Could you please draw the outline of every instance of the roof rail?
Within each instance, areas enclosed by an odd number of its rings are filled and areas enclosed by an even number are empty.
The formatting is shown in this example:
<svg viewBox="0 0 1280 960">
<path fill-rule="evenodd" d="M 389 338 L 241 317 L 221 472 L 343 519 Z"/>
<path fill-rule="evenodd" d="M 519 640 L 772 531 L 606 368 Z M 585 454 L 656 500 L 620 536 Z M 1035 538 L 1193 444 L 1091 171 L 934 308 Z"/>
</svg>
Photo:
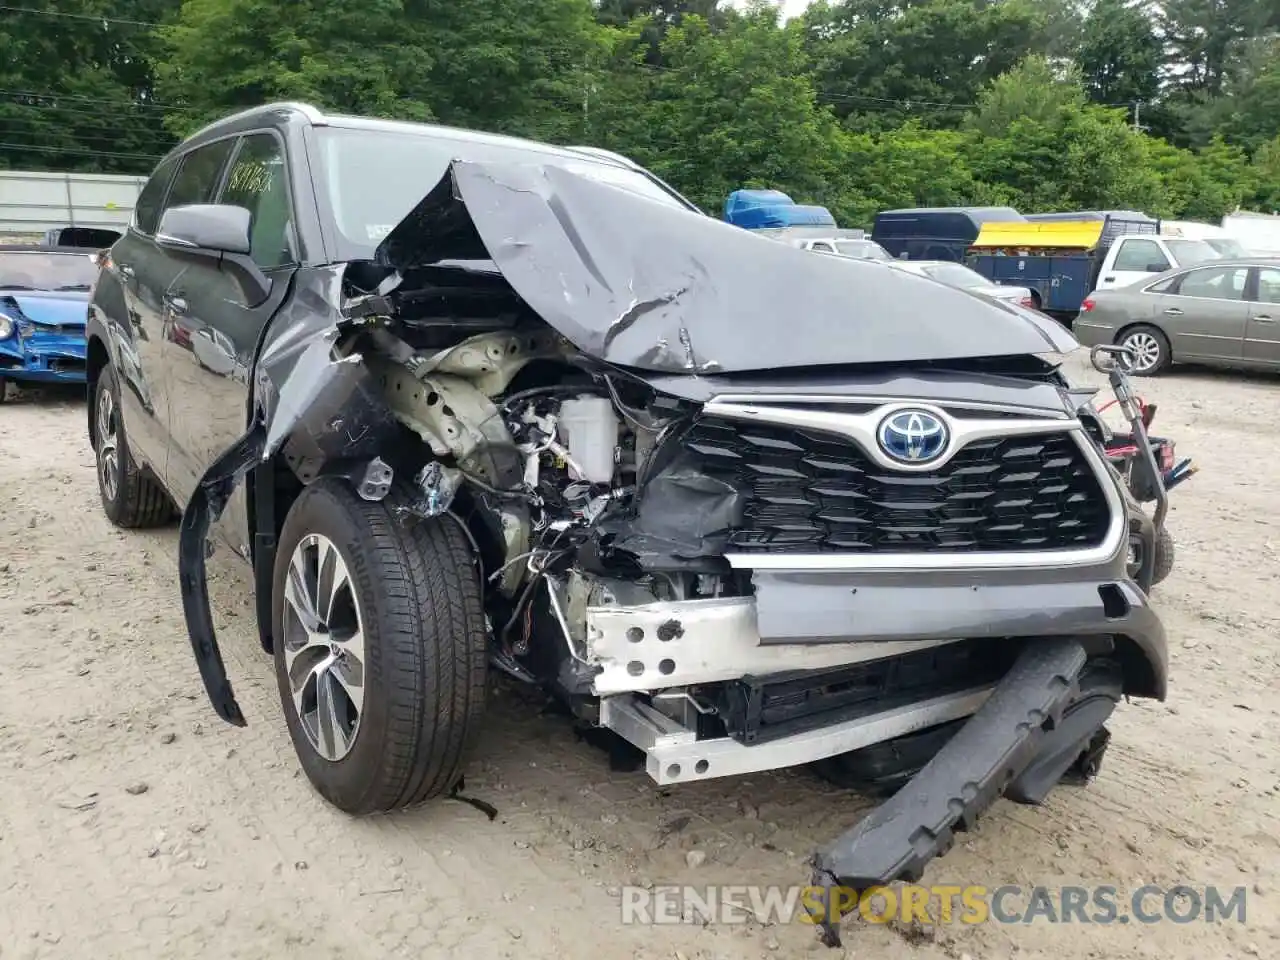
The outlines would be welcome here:
<svg viewBox="0 0 1280 960">
<path fill-rule="evenodd" d="M 284 110 L 296 111 L 305 115 L 310 123 L 321 126 L 327 122 L 324 114 L 317 108 L 310 104 L 293 101 L 279 101 L 264 104 L 242 110 L 230 115 L 222 117 L 207 124 L 184 139 L 194 138 L 237 120 L 261 114 Z"/>
</svg>

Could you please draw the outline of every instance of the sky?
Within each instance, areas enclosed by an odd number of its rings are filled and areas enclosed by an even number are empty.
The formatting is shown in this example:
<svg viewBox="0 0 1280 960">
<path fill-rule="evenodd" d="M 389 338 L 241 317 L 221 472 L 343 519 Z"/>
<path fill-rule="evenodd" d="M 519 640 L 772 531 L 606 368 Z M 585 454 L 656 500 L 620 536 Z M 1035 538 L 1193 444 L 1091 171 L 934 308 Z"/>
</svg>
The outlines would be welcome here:
<svg viewBox="0 0 1280 960">
<path fill-rule="evenodd" d="M 809 4 L 810 0 L 774 0 L 775 4 L 781 7 L 784 20 L 799 15 Z M 730 0 L 731 5 L 741 7 L 746 6 L 746 0 Z"/>
</svg>

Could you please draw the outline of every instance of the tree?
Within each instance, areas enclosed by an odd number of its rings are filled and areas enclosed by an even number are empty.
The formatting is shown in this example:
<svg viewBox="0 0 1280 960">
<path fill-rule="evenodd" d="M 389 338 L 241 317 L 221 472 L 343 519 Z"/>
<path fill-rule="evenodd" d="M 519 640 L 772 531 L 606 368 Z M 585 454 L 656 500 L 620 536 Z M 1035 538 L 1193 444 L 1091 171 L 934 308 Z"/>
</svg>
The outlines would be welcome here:
<svg viewBox="0 0 1280 960">
<path fill-rule="evenodd" d="M 1280 134 L 1275 139 L 1259 148 L 1254 156 L 1251 171 L 1252 191 L 1246 198 L 1246 202 L 1253 208 L 1263 212 L 1280 213 Z"/>
<path fill-rule="evenodd" d="M 840 0 L 834 3 L 817 2 L 805 15 L 806 35 L 822 97 L 832 103 L 839 116 L 876 112 L 892 123 L 915 117 L 933 125 L 956 126 L 985 84 L 1023 60 L 1032 51 L 1045 26 L 1043 3 L 1030 0 L 1005 0 L 996 4 L 985 0 Z"/>
<path fill-rule="evenodd" d="M 1114 209 L 1138 209 L 1165 216 L 1175 213 L 1164 198 L 1160 178 L 1146 163 L 1145 139 L 1132 131 L 1122 111 L 1094 106 L 1062 106 L 1047 122 L 1029 118 L 1016 119 L 1002 136 L 985 137 L 976 145 L 971 166 L 981 180 L 1004 185 L 1011 193 L 1012 204 L 1024 212 Z"/>
<path fill-rule="evenodd" d="M 1096 103 L 1112 105 L 1123 103 L 1151 103 L 1159 93 L 1162 52 L 1160 40 L 1156 35 L 1153 21 L 1144 8 L 1128 0 L 1096 0 L 1085 21 L 1076 57 L 1088 95 Z"/>
<path fill-rule="evenodd" d="M 163 15 L 176 4 L 159 1 L 109 4 L 104 0 L 77 0 L 69 3 L 34 3 L 0 13 L 0 44 L 5 51 L 0 76 L 0 166 L 27 169 L 85 170 L 111 172 L 147 172 L 174 141 L 162 126 L 163 113 L 150 104 L 152 46 L 147 26 L 139 21 Z"/>
<path fill-rule="evenodd" d="M 1172 64 L 1176 69 L 1176 82 L 1184 89 L 1202 91 L 1212 96 L 1220 94 L 1243 41 L 1264 35 L 1267 31 L 1280 28 L 1280 10 L 1272 0 L 1165 0 L 1160 6 L 1159 18 L 1165 42 L 1172 50 Z"/>
<path fill-rule="evenodd" d="M 977 109 L 970 115 L 969 126 L 989 136 L 1004 135 L 1016 121 L 1024 119 L 1049 124 L 1064 108 L 1081 109 L 1085 102 L 1085 93 L 1081 85 L 1079 73 L 1074 66 L 1059 70 L 1044 57 L 1033 55 L 986 86 L 980 95 Z"/>
<path fill-rule="evenodd" d="M 622 74 L 626 83 L 605 82 L 592 113 L 591 132 L 606 146 L 636 157 L 708 211 L 721 208 L 729 192 L 740 187 L 767 186 L 784 190 L 800 201 L 833 204 L 839 201 L 848 175 L 842 165 L 843 135 L 830 111 L 818 105 L 809 75 L 798 25 L 780 29 L 775 8 L 760 4 L 744 14 L 730 13 L 719 32 L 699 17 L 689 16 L 668 31 L 660 49 L 664 68 Z M 622 43 L 640 61 L 648 54 L 643 24 L 636 24 Z"/>
<path fill-rule="evenodd" d="M 276 99 L 301 99 L 325 108 L 370 115 L 415 120 L 438 119 L 448 123 L 554 139 L 580 131 L 590 67 L 600 54 L 603 37 L 588 0 L 540 0 L 535 5 L 511 0 L 369 0 L 356 6 L 344 0 L 185 0 L 177 23 L 160 30 L 168 48 L 159 69 L 161 95 L 188 106 L 184 113 L 171 115 L 167 121 L 179 133 L 233 109 Z"/>
</svg>

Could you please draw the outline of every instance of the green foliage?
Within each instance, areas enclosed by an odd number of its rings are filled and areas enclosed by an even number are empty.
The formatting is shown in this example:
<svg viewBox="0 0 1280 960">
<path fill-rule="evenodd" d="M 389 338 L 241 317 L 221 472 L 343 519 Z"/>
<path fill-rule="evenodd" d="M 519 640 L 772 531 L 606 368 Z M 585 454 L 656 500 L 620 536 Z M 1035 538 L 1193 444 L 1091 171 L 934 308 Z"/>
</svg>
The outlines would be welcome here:
<svg viewBox="0 0 1280 960">
<path fill-rule="evenodd" d="M 1076 59 L 1090 97 L 1097 103 L 1112 104 L 1152 101 L 1158 95 L 1162 60 L 1161 42 L 1152 20 L 1142 8 L 1129 0 L 1096 0 L 1085 20 L 1076 55 Z"/>
<path fill-rule="evenodd" d="M 1280 5 L 1271 0 L 969 0 L 818 0 L 786 25 L 765 0 L 739 7 L 715 0 L 208 0 L 23 0 L 24 11 L 0 11 L 0 167 L 145 172 L 181 137 L 213 119 L 262 101 L 302 100 L 330 110 L 445 123 L 562 142 L 593 143 L 635 157 L 711 213 L 739 186 L 770 186 L 832 209 L 843 224 L 866 225 L 881 208 L 922 205 L 1009 204 L 1025 211 L 1136 208 L 1161 216 L 1213 220 L 1239 207 L 1280 208 Z"/>
</svg>

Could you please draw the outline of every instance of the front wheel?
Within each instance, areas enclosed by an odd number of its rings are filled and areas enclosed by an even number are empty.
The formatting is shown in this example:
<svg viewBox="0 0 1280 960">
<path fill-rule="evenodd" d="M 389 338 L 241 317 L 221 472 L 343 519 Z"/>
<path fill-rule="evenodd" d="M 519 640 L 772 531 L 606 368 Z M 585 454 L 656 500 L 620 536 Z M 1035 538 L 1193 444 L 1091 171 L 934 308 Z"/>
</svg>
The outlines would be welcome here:
<svg viewBox="0 0 1280 960">
<path fill-rule="evenodd" d="M 274 658 L 283 711 L 300 762 L 311 783 L 329 802 L 351 814 L 366 814 L 406 806 L 443 794 L 457 784 L 486 699 L 487 637 L 478 575 L 468 539 L 451 517 L 403 520 L 395 511 L 395 494 L 380 502 L 361 501 L 341 480 L 323 479 L 309 486 L 291 507 L 281 534 L 273 578 Z"/>
<path fill-rule="evenodd" d="M 1133 358 L 1133 364 L 1129 372 L 1138 376 L 1153 376 L 1165 370 L 1172 363 L 1172 354 L 1169 342 L 1164 333 L 1155 327 L 1147 325 L 1140 325 L 1127 330 L 1117 343 L 1128 350 Z"/>
</svg>

